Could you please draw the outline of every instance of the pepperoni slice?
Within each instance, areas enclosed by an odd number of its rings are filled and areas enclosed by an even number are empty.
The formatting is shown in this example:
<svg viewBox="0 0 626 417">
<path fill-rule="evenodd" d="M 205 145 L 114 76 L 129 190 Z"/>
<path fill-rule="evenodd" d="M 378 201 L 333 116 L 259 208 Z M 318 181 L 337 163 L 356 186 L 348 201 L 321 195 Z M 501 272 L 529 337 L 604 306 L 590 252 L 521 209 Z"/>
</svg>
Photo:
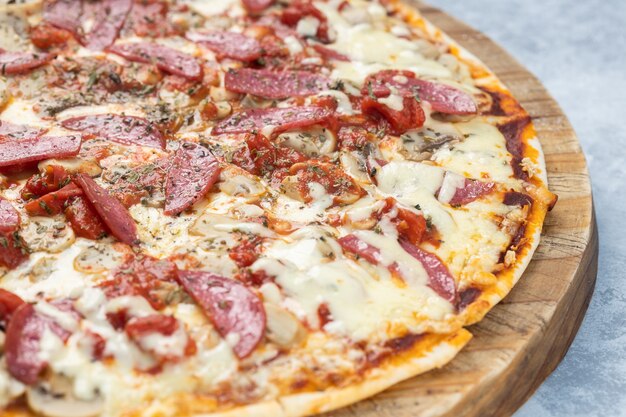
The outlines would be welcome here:
<svg viewBox="0 0 626 417">
<path fill-rule="evenodd" d="M 114 45 L 107 49 L 111 52 L 121 56 L 130 61 L 145 63 L 153 63 L 161 70 L 165 72 L 192 80 L 199 81 L 202 77 L 202 68 L 200 64 L 194 57 L 163 45 L 146 42 L 140 42 L 136 43 L 129 43 L 118 45 Z"/>
<path fill-rule="evenodd" d="M 83 173 L 79 173 L 74 177 L 74 181 L 82 188 L 87 198 L 96 210 L 108 228 L 115 237 L 122 242 L 131 245 L 135 244 L 138 240 L 135 222 L 126 209 L 121 203 L 100 186 L 90 177 Z"/>
<path fill-rule="evenodd" d="M 0 198 L 0 233 L 10 233 L 15 231 L 19 227 L 20 221 L 20 217 L 18 212 L 9 201 L 1 197 Z"/>
<path fill-rule="evenodd" d="M 166 179 L 166 189 L 165 214 L 174 215 L 181 213 L 205 195 L 218 179 L 221 169 L 218 161 L 212 153 L 205 147 L 192 143 L 183 143 L 176 152 L 173 162 Z"/>
<path fill-rule="evenodd" d="M 322 91 L 330 89 L 331 83 L 329 79 L 321 75 L 305 71 L 291 70 L 280 71 L 280 72 L 261 69 L 242 68 L 229 70 L 225 76 L 225 89 L 239 93 L 246 93 L 271 99 L 282 99 L 292 97 L 298 97 L 312 95 Z"/>
<path fill-rule="evenodd" d="M 20 193 L 23 200 L 28 200 L 34 197 L 39 197 L 51 192 L 58 190 L 69 183 L 70 178 L 66 171 L 62 166 L 54 165 L 47 165 L 44 172 L 36 174 L 29 178 Z"/>
<path fill-rule="evenodd" d="M 40 375 L 47 365 L 46 362 L 39 358 L 40 340 L 44 331 L 48 324 L 44 318 L 37 314 L 34 308 L 31 304 L 22 304 L 13 314 L 6 331 L 6 338 L 4 348 L 8 371 L 16 379 L 25 384 L 30 385 L 36 383 Z"/>
<path fill-rule="evenodd" d="M 87 35 L 84 40 L 85 45 L 89 50 L 99 51 L 103 50 L 113 44 L 117 38 L 121 29 L 124 24 L 133 4 L 132 0 L 103 0 L 99 3 L 95 18 L 95 25 Z"/>
<path fill-rule="evenodd" d="M 215 52 L 219 58 L 229 58 L 245 62 L 251 62 L 256 60 L 262 56 L 262 51 L 261 44 L 255 39 L 244 35 L 240 33 L 223 31 L 213 31 L 209 32 L 188 32 L 185 37 L 194 42 L 200 43 Z"/>
<path fill-rule="evenodd" d="M 464 205 L 474 201 L 479 198 L 491 192 L 495 188 L 495 183 L 491 182 L 485 182 L 476 180 L 466 179 L 463 188 L 457 188 L 452 198 L 449 202 L 450 205 Z"/>
<path fill-rule="evenodd" d="M 5 121 L 0 121 L 0 141 L 9 140 L 36 139 L 42 135 L 47 131 L 43 129 L 22 125 L 15 124 Z"/>
<path fill-rule="evenodd" d="M 244 358 L 251 354 L 264 336 L 266 321 L 266 317 L 262 302 L 256 295 L 240 282 L 217 275 L 211 272 L 197 271 L 178 271 L 178 278 L 185 289 L 202 308 L 211 320 L 222 337 L 226 337 L 231 334 L 235 336 L 237 341 L 233 349 L 238 358 Z"/>
<path fill-rule="evenodd" d="M 114 114 L 101 114 L 97 115 L 81 116 L 63 120 L 61 123 L 64 128 L 98 136 L 119 143 L 126 145 L 138 145 L 164 149 L 166 145 L 165 140 L 161 132 L 146 119 L 139 117 Z"/>
<path fill-rule="evenodd" d="M 269 7 L 273 4 L 275 0 L 241 0 L 244 6 L 248 12 L 256 14 L 260 13 Z"/>
<path fill-rule="evenodd" d="M 78 32 L 79 22 L 83 9 L 81 0 L 53 0 L 53 1 L 44 1 L 43 19 L 47 22 L 57 27 L 72 32 L 75 36 Z"/>
<path fill-rule="evenodd" d="M 366 79 L 363 93 L 373 93 L 377 98 L 386 97 L 391 94 L 391 88 L 395 89 L 395 93 L 407 97 L 414 97 L 429 102 L 433 110 L 442 113 L 460 115 L 474 114 L 478 111 L 476 104 L 470 95 L 456 88 L 444 84 L 418 79 L 412 71 L 390 70 L 384 70 L 370 76 Z"/>
<path fill-rule="evenodd" d="M 24 302 L 19 296 L 9 291 L 0 288 L 0 323 L 5 329 L 8 324 L 13 314 Z"/>
<path fill-rule="evenodd" d="M 377 266 L 382 260 L 381 254 L 379 249 L 367 243 L 354 235 L 350 234 L 342 237 L 337 240 L 344 250 L 355 254 L 369 262 Z"/>
<path fill-rule="evenodd" d="M 70 204 L 65 208 L 64 212 L 76 236 L 88 239 L 95 240 L 99 239 L 107 234 L 106 228 L 100 219 L 97 212 L 84 197 L 79 196 L 71 200 Z"/>
<path fill-rule="evenodd" d="M 12 75 L 26 73 L 39 67 L 47 63 L 53 59 L 53 55 L 46 53 L 16 52 L 12 52 L 0 50 L 0 75 Z"/>
<path fill-rule="evenodd" d="M 10 166 L 52 158 L 64 158 L 74 156 L 79 153 L 81 146 L 81 136 L 72 135 L 68 136 L 43 136 L 39 138 L 32 138 L 16 141 L 0 141 L 0 167 Z"/>
<path fill-rule="evenodd" d="M 436 255 L 423 250 L 402 238 L 399 242 L 403 249 L 421 263 L 428 274 L 429 280 L 428 286 L 443 298 L 450 302 L 456 306 L 458 297 L 456 287 L 456 282 L 445 264 Z"/>
<path fill-rule="evenodd" d="M 274 126 L 273 134 L 276 134 L 291 130 L 327 123 L 331 118 L 333 114 L 329 109 L 311 106 L 302 106 L 304 107 L 280 108 L 256 109 L 250 109 L 237 113 L 222 121 L 213 128 L 213 134 L 238 133 L 246 133 L 260 130 L 265 127 Z"/>
<path fill-rule="evenodd" d="M 351 60 L 348 57 L 332 49 L 326 47 L 320 44 L 313 44 L 313 49 L 324 58 L 328 60 L 334 60 L 348 62 Z"/>
<path fill-rule="evenodd" d="M 65 204 L 70 198 L 82 195 L 84 191 L 74 183 L 71 183 L 57 191 L 49 193 L 35 200 L 28 202 L 24 207 L 28 214 L 32 216 L 51 216 L 59 214 L 64 211 Z"/>
</svg>

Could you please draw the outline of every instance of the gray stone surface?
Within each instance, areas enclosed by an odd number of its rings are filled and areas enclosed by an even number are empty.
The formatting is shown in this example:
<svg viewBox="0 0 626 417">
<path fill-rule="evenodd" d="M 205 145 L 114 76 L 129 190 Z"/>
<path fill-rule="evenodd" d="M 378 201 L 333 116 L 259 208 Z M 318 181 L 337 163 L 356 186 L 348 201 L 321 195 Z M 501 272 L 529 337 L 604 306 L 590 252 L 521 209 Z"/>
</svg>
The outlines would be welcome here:
<svg viewBox="0 0 626 417">
<path fill-rule="evenodd" d="M 432 5 L 439 7 L 485 33 L 505 48 L 539 78 L 564 109 L 580 138 L 590 167 L 600 236 L 600 263 L 596 290 L 586 317 L 574 342 L 562 363 L 515 417 L 572 416 L 626 416 L 626 126 L 626 0 L 431 0 Z"/>
</svg>

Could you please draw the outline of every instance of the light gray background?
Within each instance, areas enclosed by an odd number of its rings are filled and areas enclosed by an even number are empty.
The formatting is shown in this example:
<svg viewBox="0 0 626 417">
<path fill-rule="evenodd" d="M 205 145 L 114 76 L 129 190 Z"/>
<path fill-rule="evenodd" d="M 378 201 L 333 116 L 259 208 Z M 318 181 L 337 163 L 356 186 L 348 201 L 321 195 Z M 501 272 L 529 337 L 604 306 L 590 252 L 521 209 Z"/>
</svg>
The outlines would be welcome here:
<svg viewBox="0 0 626 417">
<path fill-rule="evenodd" d="M 564 109 L 578 134 L 585 152 L 591 173 L 600 239 L 600 263 L 596 290 L 583 324 L 565 359 L 515 417 L 573 416 L 595 417 L 626 416 L 626 128 L 626 0 L 430 0 L 431 4 L 444 10 L 488 35 L 506 49 L 539 78 Z"/>
</svg>

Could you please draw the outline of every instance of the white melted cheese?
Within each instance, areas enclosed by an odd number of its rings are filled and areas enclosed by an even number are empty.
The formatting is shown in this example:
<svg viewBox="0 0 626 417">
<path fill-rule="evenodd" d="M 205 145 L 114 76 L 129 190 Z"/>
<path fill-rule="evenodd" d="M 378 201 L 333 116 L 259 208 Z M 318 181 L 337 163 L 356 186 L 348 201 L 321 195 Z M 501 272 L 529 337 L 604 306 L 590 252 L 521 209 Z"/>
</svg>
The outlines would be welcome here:
<svg viewBox="0 0 626 417">
<path fill-rule="evenodd" d="M 443 78 L 450 78 L 452 74 L 449 69 L 435 61 L 424 58 L 413 41 L 395 36 L 384 29 L 380 29 L 369 23 L 365 23 L 354 25 L 345 19 L 333 4 L 322 2 L 315 2 L 315 6 L 321 10 L 328 18 L 329 26 L 338 34 L 335 42 L 327 46 L 344 55 L 348 56 L 352 62 L 334 62 L 335 69 L 332 74 L 335 79 L 346 79 L 361 85 L 368 75 L 389 68 L 410 70 L 421 76 L 429 76 Z M 374 13 L 373 18 L 383 19 L 387 13 L 379 14 Z"/>
</svg>

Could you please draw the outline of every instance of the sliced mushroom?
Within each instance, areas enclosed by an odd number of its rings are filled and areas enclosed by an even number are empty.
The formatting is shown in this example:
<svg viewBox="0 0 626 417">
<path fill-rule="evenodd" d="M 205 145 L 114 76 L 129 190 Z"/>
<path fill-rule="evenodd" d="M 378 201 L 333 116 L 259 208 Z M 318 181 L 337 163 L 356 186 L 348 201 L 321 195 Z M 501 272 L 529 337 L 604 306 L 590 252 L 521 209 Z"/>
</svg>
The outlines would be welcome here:
<svg viewBox="0 0 626 417">
<path fill-rule="evenodd" d="M 87 401 L 76 398 L 73 393 L 72 381 L 67 378 L 59 376 L 55 376 L 48 381 L 43 382 L 26 390 L 26 396 L 29 407 L 35 412 L 47 417 L 94 417 L 100 415 L 104 409 L 104 401 L 100 396 L 96 395 L 94 399 Z"/>
<path fill-rule="evenodd" d="M 334 152 L 336 147 L 337 141 L 335 136 L 329 129 L 319 128 L 310 129 L 306 131 L 291 132 L 280 134 L 275 141 L 281 146 L 289 147 L 298 151 L 310 157 L 316 157 Z"/>
<path fill-rule="evenodd" d="M 255 201 L 260 196 L 266 192 L 266 190 L 262 183 L 255 177 L 240 168 L 229 166 L 222 170 L 220 177 L 219 190 L 229 195 L 240 197 L 247 197 L 248 201 Z"/>
<path fill-rule="evenodd" d="M 58 253 L 66 249 L 74 243 L 75 239 L 75 235 L 72 229 L 68 225 L 63 222 L 55 220 L 55 218 L 41 217 L 31 217 L 21 233 L 21 236 L 25 242 L 27 247 L 32 251 L 45 251 L 51 253 Z"/>
<path fill-rule="evenodd" d="M 124 260 L 124 254 L 117 251 L 110 245 L 93 244 L 83 249 L 75 258 L 73 263 L 74 267 L 77 271 L 89 274 L 96 274 L 111 270 L 122 264 Z"/>
<path fill-rule="evenodd" d="M 282 347 L 293 347 L 302 341 L 306 334 L 303 326 L 297 318 L 288 311 L 272 303 L 264 303 L 267 319 L 267 336 L 269 340 Z"/>
<path fill-rule="evenodd" d="M 408 132 L 400 137 L 401 143 L 401 151 L 407 159 L 418 161 L 429 159 L 432 155 L 432 153 L 447 143 L 455 141 L 460 141 L 462 137 L 454 135 L 441 133 L 428 128 L 424 128 L 422 129 Z"/>
</svg>

